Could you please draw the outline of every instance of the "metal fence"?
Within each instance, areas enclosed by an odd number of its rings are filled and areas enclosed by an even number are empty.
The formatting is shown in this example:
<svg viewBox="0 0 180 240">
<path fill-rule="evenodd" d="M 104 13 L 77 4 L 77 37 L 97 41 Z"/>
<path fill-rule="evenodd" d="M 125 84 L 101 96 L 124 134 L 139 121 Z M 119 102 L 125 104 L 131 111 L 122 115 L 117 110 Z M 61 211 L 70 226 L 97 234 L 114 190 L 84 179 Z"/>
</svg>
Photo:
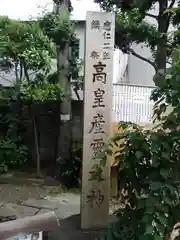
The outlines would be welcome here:
<svg viewBox="0 0 180 240">
<path fill-rule="evenodd" d="M 147 124 L 151 122 L 153 103 L 154 102 L 150 101 L 150 97 L 151 93 L 154 88 L 152 87 L 137 86 L 129 85 L 117 84 L 113 84 L 113 110 L 112 108 L 113 114 L 113 121 L 117 122 L 122 121 L 128 122 L 129 121 L 139 124 Z"/>
</svg>

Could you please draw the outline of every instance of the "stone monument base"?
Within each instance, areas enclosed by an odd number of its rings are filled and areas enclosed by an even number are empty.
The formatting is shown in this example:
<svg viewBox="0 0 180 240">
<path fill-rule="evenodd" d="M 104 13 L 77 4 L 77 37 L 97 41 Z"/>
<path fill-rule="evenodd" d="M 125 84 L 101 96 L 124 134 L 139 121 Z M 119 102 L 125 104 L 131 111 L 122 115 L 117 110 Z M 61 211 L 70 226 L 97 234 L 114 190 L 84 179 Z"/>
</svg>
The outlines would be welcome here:
<svg viewBox="0 0 180 240">
<path fill-rule="evenodd" d="M 65 240 L 93 240 L 102 236 L 103 236 L 104 232 L 104 229 L 95 229 L 81 230 L 80 225 L 80 214 L 76 215 L 73 215 L 65 219 L 60 219 L 59 222 L 60 226 L 56 229 L 51 232 L 47 233 L 44 234 L 44 236 L 43 240 L 60 240 L 58 239 Z M 116 221 L 116 217 L 114 216 L 110 216 L 109 221 L 109 222 Z"/>
</svg>

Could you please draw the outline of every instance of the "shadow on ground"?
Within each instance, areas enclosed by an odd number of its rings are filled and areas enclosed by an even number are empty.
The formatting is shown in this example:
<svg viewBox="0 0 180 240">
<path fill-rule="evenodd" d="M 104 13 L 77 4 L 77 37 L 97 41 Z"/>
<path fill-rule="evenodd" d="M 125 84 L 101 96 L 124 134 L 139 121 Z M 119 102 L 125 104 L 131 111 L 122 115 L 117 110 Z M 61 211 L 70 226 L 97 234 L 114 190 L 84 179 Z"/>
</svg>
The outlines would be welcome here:
<svg viewBox="0 0 180 240">
<path fill-rule="evenodd" d="M 82 231 L 80 228 L 80 216 L 78 213 L 77 215 L 73 215 L 65 219 L 63 219 L 59 220 L 59 222 L 60 226 L 56 229 L 51 232 L 47 233 L 46 232 L 43 240 L 60 240 L 58 239 L 65 240 L 90 240 L 99 239 L 102 235 L 103 237 L 103 230 L 88 230 Z"/>
</svg>

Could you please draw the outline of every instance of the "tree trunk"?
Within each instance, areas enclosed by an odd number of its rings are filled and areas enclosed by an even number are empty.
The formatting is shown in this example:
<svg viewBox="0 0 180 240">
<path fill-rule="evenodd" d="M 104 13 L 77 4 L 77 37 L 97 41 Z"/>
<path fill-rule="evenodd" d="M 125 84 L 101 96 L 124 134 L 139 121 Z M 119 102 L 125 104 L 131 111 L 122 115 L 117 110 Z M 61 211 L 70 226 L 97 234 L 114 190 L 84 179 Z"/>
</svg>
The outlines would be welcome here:
<svg viewBox="0 0 180 240">
<path fill-rule="evenodd" d="M 67 71 L 63 71 L 66 73 L 62 75 L 62 71 L 59 75 L 59 83 L 62 88 L 64 92 L 64 98 L 60 105 L 60 126 L 59 130 L 58 147 L 58 159 L 60 163 L 64 163 L 70 159 L 71 147 L 71 98 L 71 83 Z M 65 68 L 67 68 L 67 64 L 68 52 L 68 48 L 66 48 L 63 53 L 61 51 L 59 55 L 59 60 L 58 62 L 62 65 L 64 61 Z"/>
<path fill-rule="evenodd" d="M 40 158 L 39 144 L 37 130 L 36 119 L 33 113 L 32 116 L 33 129 L 34 137 L 35 144 L 36 156 L 36 174 L 37 178 L 40 178 L 41 174 Z"/>
<path fill-rule="evenodd" d="M 31 119 L 33 131 L 34 143 L 36 154 L 36 174 L 37 178 L 39 178 L 41 174 L 40 163 L 40 157 L 39 144 L 37 130 L 35 114 L 34 115 L 33 109 L 32 102 L 28 102 L 28 105 L 29 115 Z M 24 73 L 26 78 L 29 83 L 30 81 L 27 69 L 25 63 L 24 64 Z M 32 100 L 33 99 L 29 100 L 32 101 Z"/>
<path fill-rule="evenodd" d="M 68 75 L 68 65 L 69 51 L 69 47 L 67 44 L 63 50 L 58 45 L 56 49 L 57 51 L 57 73 L 58 79 L 60 86 L 63 90 L 64 94 L 64 96 L 63 100 L 60 105 L 60 120 L 59 135 L 57 145 L 57 154 L 56 161 L 61 164 L 68 163 L 66 162 L 70 160 L 71 152 L 71 134 L 72 130 L 71 123 L 71 83 L 70 78 Z M 68 2 L 69 1 L 65 0 L 58 5 L 56 5 L 56 14 L 61 14 L 65 10 L 67 10 Z"/>
<path fill-rule="evenodd" d="M 167 61 L 167 34 L 169 26 L 170 21 L 168 15 L 165 11 L 167 10 L 168 6 L 168 0 L 159 0 L 159 6 L 158 25 L 158 30 L 160 37 L 160 38 L 157 44 L 156 60 L 157 72 L 154 78 L 155 85 L 159 87 L 163 87 L 165 84 L 166 65 Z"/>
<path fill-rule="evenodd" d="M 18 73 L 18 63 L 15 63 L 15 71 L 16 81 L 15 88 L 16 102 L 17 100 L 16 109 L 16 113 L 18 117 L 17 126 L 17 136 L 20 133 L 24 132 L 24 130 L 22 126 L 23 126 L 22 111 L 22 107 L 21 90 L 22 74 L 22 66 L 20 63 L 20 73 Z"/>
</svg>

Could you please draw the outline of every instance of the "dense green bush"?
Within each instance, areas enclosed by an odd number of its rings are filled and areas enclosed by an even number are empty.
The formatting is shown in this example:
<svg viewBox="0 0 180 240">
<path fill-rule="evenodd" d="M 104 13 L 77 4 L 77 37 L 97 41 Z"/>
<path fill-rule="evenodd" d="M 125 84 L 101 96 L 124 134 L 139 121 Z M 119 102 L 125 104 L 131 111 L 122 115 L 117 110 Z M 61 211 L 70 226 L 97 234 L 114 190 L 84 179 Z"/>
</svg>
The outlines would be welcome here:
<svg viewBox="0 0 180 240">
<path fill-rule="evenodd" d="M 60 174 L 61 181 L 65 184 L 66 187 L 72 188 L 76 188 L 80 186 L 81 179 L 81 175 L 82 157 L 82 149 L 83 148 L 73 149 L 70 161 L 66 162 L 65 164 L 61 165 Z"/>
<path fill-rule="evenodd" d="M 6 172 L 10 169 L 9 168 L 17 167 L 16 168 L 20 165 L 24 164 L 27 159 L 27 148 L 25 145 L 19 144 L 11 140 L 11 139 L 7 137 L 1 140 L 0 141 L 0 173 Z"/>
<path fill-rule="evenodd" d="M 112 140 L 113 142 L 118 148 L 116 152 L 116 161 L 120 163 L 119 172 L 121 184 L 122 202 L 126 208 L 119 209 L 119 221 L 116 225 L 115 229 L 111 228 L 112 239 L 163 239 L 169 227 L 177 222 L 172 223 L 172 212 L 179 202 L 179 197 L 178 188 L 175 182 L 178 174 L 179 165 L 177 157 L 179 153 L 180 148 L 178 136 L 175 136 L 174 133 L 166 133 L 161 130 L 154 131 L 144 129 L 134 124 L 120 124 L 121 130 L 124 126 L 124 131 L 117 134 Z"/>
<path fill-rule="evenodd" d="M 156 88 L 152 93 L 151 99 L 155 102 L 154 111 L 154 125 L 147 127 L 141 127 L 132 123 L 119 123 L 120 130 L 111 140 L 109 147 L 104 150 L 103 157 L 100 163 L 99 169 L 104 166 L 108 154 L 112 154 L 114 144 L 116 147 L 115 158 L 119 165 L 119 169 L 121 204 L 122 202 L 125 208 L 121 208 L 117 211 L 118 221 L 114 224 L 109 226 L 106 239 L 129 239 L 146 240 L 150 239 L 157 240 L 161 240 L 168 239 L 174 225 L 179 222 L 180 212 L 180 194 L 179 190 L 180 154 L 180 100 L 179 102 L 180 90 L 179 86 L 180 80 L 180 61 L 179 50 L 173 54 L 173 64 L 166 76 L 166 85 Z"/>
<path fill-rule="evenodd" d="M 20 120 L 17 114 L 15 113 L 17 104 L 15 104 L 9 100 L 3 101 L 2 99 L 0 107 L 1 114 L 0 115 L 0 128 L 1 132 L 0 139 L 0 172 L 6 172 L 11 168 L 18 167 L 26 162 L 27 158 L 27 147 L 23 144 L 23 140 L 21 136 L 21 131 L 24 131 L 23 127 L 21 122 L 21 127 L 19 128 L 20 124 Z"/>
</svg>

